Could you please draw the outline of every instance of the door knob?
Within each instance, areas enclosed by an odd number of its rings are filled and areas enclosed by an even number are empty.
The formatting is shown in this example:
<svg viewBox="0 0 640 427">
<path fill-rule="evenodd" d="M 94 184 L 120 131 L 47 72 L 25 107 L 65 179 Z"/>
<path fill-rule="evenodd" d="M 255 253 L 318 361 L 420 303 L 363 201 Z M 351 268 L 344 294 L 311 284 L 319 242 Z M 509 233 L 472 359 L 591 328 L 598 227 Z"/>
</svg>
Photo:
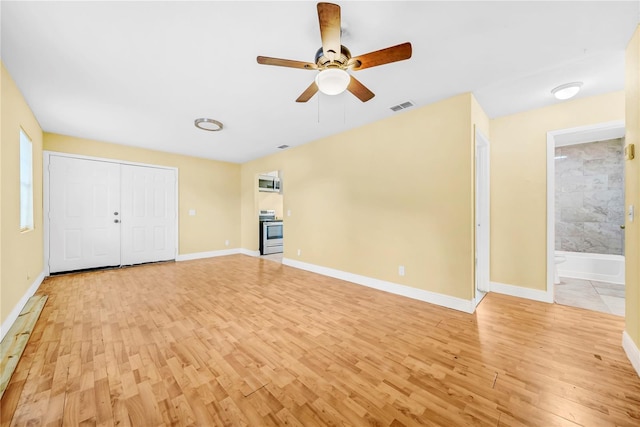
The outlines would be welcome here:
<svg viewBox="0 0 640 427">
<path fill-rule="evenodd" d="M 626 228 L 625 225 L 620 225 L 621 230 L 622 229 L 625 229 Z"/>
<path fill-rule="evenodd" d="M 116 215 L 120 214 L 118 212 L 114 212 L 114 215 L 118 216 Z"/>
<path fill-rule="evenodd" d="M 114 223 L 119 223 L 120 222 L 117 218 L 116 220 L 115 218 Z"/>
</svg>

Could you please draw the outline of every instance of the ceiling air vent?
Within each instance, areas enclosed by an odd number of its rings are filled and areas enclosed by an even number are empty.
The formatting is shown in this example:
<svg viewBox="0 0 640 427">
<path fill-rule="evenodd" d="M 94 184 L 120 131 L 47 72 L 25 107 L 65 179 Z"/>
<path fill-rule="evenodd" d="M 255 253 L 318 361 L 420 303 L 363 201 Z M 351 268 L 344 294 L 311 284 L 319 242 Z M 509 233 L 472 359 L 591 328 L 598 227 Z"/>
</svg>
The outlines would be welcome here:
<svg viewBox="0 0 640 427">
<path fill-rule="evenodd" d="M 285 145 L 278 146 L 277 148 L 280 149 L 284 149 L 289 148 L 289 146 L 285 144 Z"/>
<path fill-rule="evenodd" d="M 415 105 L 412 101 L 407 101 L 400 104 L 390 107 L 391 110 L 395 112 L 408 108 L 409 108 Z"/>
</svg>

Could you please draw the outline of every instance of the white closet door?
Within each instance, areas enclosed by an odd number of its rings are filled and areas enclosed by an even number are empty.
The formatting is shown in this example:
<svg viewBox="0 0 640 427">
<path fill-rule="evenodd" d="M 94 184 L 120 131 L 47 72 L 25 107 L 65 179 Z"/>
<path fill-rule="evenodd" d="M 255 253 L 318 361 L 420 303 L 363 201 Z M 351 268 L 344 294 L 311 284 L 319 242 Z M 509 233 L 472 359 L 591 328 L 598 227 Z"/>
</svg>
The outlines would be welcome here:
<svg viewBox="0 0 640 427">
<path fill-rule="evenodd" d="M 127 265 L 175 259 L 176 249 L 176 175 L 174 170 L 128 165 L 121 165 L 122 179 L 121 196 L 122 216 L 122 264 Z"/>
<path fill-rule="evenodd" d="M 114 163 L 55 156 L 51 156 L 49 167 L 49 224 L 50 228 L 49 251 L 49 261 L 50 273 L 99 267 L 120 265 L 120 224 L 113 221 L 119 217 L 115 213 L 120 211 L 120 164 Z"/>
</svg>

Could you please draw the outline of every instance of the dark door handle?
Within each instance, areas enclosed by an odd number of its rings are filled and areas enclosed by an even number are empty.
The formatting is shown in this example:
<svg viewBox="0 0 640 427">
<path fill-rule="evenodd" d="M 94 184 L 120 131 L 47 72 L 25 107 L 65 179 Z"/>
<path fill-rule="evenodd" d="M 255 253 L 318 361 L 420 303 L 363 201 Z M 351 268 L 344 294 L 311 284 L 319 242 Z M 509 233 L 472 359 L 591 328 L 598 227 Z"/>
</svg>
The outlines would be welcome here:
<svg viewBox="0 0 640 427">
<path fill-rule="evenodd" d="M 115 218 L 114 223 L 119 223 L 120 222 L 117 218 L 116 220 Z"/>
</svg>

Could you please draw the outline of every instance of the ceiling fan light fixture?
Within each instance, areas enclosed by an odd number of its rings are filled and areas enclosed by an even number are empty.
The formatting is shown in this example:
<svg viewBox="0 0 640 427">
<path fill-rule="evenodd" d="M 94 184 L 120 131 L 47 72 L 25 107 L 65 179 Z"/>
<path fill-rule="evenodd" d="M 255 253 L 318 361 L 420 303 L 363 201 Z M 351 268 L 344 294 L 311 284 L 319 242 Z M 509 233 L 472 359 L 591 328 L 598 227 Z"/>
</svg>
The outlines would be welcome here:
<svg viewBox="0 0 640 427">
<path fill-rule="evenodd" d="M 320 71 L 316 76 L 315 79 L 316 84 L 321 92 L 328 95 L 338 95 L 346 90 L 350 82 L 350 76 L 346 71 L 339 68 L 331 68 Z"/>
<path fill-rule="evenodd" d="M 206 118 L 199 118 L 194 121 L 195 126 L 200 129 L 207 131 L 219 131 L 223 129 L 223 124 L 217 120 Z"/>
<path fill-rule="evenodd" d="M 574 82 L 570 83 L 566 83 L 555 88 L 550 92 L 559 100 L 564 100 L 569 99 L 575 96 L 580 90 L 583 84 L 582 82 Z"/>
</svg>

